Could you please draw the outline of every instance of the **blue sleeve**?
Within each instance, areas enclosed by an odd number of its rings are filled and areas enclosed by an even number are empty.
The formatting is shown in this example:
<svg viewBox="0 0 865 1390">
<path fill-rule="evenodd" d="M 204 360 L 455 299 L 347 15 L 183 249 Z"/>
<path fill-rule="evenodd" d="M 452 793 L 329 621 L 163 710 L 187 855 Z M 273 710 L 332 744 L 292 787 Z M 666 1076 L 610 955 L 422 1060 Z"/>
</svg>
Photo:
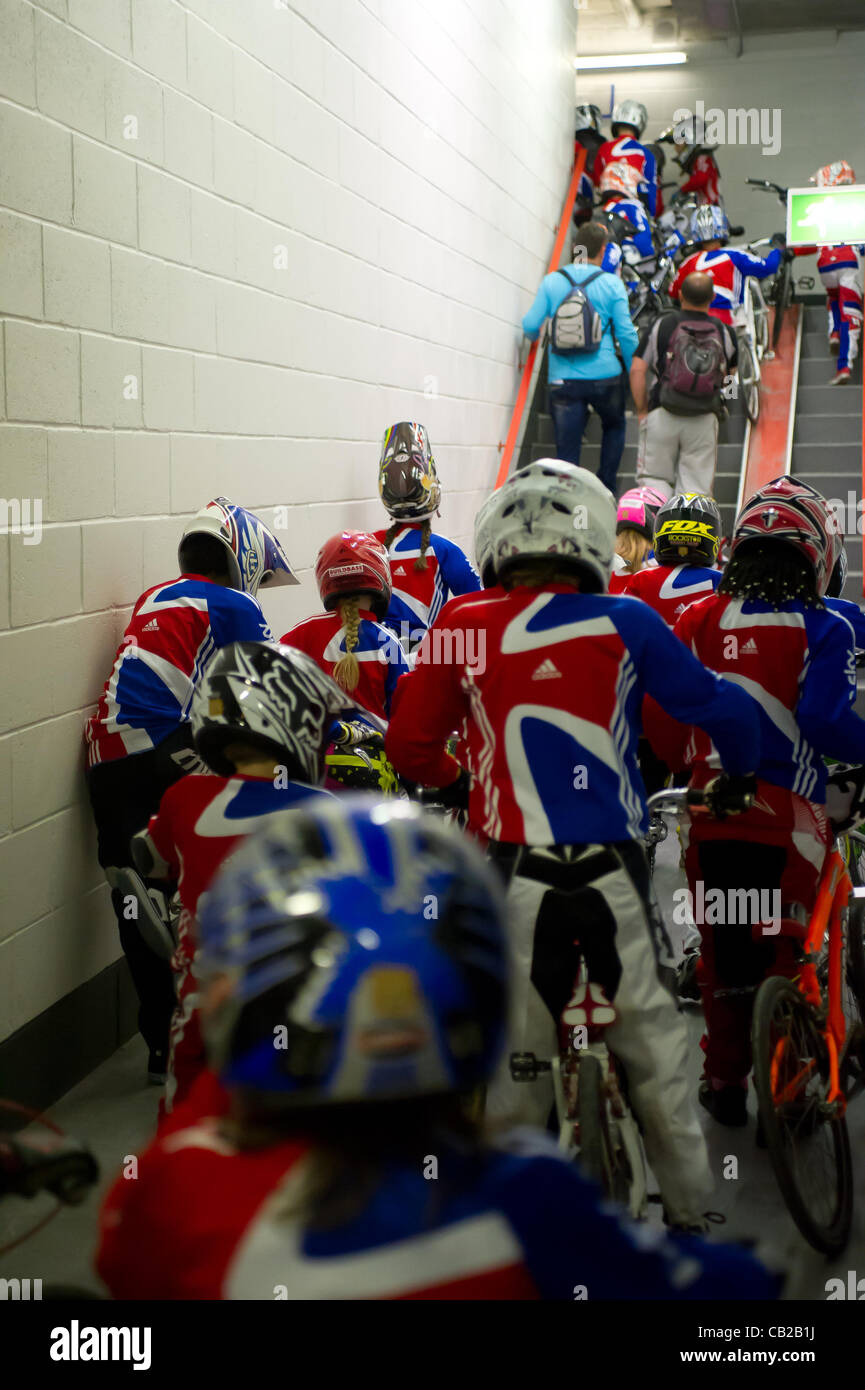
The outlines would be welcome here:
<svg viewBox="0 0 865 1390">
<path fill-rule="evenodd" d="M 524 317 L 522 323 L 524 333 L 532 340 L 537 338 L 544 319 L 550 315 L 550 303 L 548 291 L 548 284 L 549 276 L 545 276 L 540 285 L 533 305 Z"/>
<path fill-rule="evenodd" d="M 810 610 L 805 613 L 809 647 L 809 660 L 795 714 L 796 722 L 803 735 L 819 754 L 852 763 L 865 763 L 865 722 L 852 709 L 857 695 L 854 638 L 850 624 L 836 613 Z"/>
<path fill-rule="evenodd" d="M 625 363 L 625 371 L 629 371 L 632 359 L 638 343 L 639 337 L 630 316 L 627 293 L 620 279 L 614 276 L 612 280 L 612 302 L 610 308 L 611 322 Z"/>
<path fill-rule="evenodd" d="M 777 270 L 781 257 L 781 249 L 776 247 L 772 249 L 765 259 L 742 250 L 733 248 L 725 248 L 730 258 L 743 275 L 749 275 L 760 279 L 765 278 Z"/>
<path fill-rule="evenodd" d="M 647 606 L 626 598 L 621 601 L 614 620 L 634 660 L 643 689 L 655 699 L 667 713 L 683 723 L 696 725 L 708 733 L 718 750 L 724 770 L 732 775 L 744 775 L 755 771 L 759 765 L 761 740 L 758 707 L 750 695 L 705 667 L 670 629 L 659 615 Z"/>
<path fill-rule="evenodd" d="M 256 599 L 251 595 L 214 585 L 220 589 L 220 593 L 208 599 L 208 610 L 212 635 L 218 649 L 236 641 L 272 642 L 275 638 Z"/>
<path fill-rule="evenodd" d="M 449 592 L 448 597 L 479 591 L 481 587 L 480 578 L 470 561 L 460 547 L 446 538 L 433 535 L 432 540 L 432 547 L 436 555 L 445 585 Z"/>
<path fill-rule="evenodd" d="M 526 1265 L 542 1299 L 571 1301 L 685 1299 L 774 1299 L 780 1291 L 780 1280 L 747 1252 L 734 1246 L 714 1246 L 696 1238 L 667 1235 L 646 1225 L 637 1226 L 603 1199 L 600 1190 L 582 1176 L 574 1165 L 553 1157 L 542 1156 L 508 1164 L 500 1202 L 523 1248 Z"/>
<path fill-rule="evenodd" d="M 838 598 L 827 598 L 825 602 L 828 609 L 844 617 L 851 625 L 853 629 L 857 648 L 865 650 L 865 614 L 855 602 Z"/>
<path fill-rule="evenodd" d="M 658 191 L 655 155 L 649 150 L 645 151 L 644 175 L 647 186 L 645 196 L 645 200 L 648 211 L 653 218 L 656 214 Z"/>
</svg>

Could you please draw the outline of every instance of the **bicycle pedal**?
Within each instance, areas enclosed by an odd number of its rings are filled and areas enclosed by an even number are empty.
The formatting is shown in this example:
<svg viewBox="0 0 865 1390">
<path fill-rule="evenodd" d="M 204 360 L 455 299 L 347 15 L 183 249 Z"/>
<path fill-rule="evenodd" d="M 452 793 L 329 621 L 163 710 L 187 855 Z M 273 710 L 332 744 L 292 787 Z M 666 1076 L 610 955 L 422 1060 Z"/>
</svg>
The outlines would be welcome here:
<svg viewBox="0 0 865 1390">
<path fill-rule="evenodd" d="M 536 1080 L 540 1072 L 551 1070 L 550 1062 L 537 1058 L 533 1052 L 520 1052 L 510 1054 L 509 1065 L 512 1079 L 516 1082 L 528 1082 Z"/>
</svg>

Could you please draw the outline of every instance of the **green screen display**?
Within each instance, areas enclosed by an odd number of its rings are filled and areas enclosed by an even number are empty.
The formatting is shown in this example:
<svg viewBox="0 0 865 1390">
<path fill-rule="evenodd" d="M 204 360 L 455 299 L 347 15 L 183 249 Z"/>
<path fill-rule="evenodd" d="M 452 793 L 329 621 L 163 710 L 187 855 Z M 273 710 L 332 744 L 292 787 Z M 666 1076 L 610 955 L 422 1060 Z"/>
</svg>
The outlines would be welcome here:
<svg viewBox="0 0 865 1390">
<path fill-rule="evenodd" d="M 865 186 L 853 185 L 840 188 L 789 189 L 787 209 L 787 241 L 790 246 L 860 243 L 865 241 Z"/>
</svg>

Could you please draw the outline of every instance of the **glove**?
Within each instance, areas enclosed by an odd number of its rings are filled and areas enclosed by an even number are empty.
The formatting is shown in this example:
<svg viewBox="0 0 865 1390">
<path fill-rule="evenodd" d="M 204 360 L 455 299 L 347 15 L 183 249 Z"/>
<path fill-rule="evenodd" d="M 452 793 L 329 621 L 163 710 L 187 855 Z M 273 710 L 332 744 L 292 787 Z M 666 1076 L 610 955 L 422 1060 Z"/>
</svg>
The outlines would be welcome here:
<svg viewBox="0 0 865 1390">
<path fill-rule="evenodd" d="M 712 815 L 721 821 L 730 815 L 740 814 L 748 810 L 753 803 L 757 790 L 756 773 L 735 777 L 722 772 L 704 788 L 705 802 Z"/>
<path fill-rule="evenodd" d="M 447 809 L 462 810 L 468 810 L 469 794 L 471 779 L 466 769 L 460 769 L 459 775 L 452 784 L 443 788 L 424 788 L 421 792 L 420 798 L 422 803 L 442 806 Z"/>
<path fill-rule="evenodd" d="M 787 245 L 786 237 L 783 233 L 777 232 L 770 239 L 770 246 L 785 250 Z"/>
</svg>

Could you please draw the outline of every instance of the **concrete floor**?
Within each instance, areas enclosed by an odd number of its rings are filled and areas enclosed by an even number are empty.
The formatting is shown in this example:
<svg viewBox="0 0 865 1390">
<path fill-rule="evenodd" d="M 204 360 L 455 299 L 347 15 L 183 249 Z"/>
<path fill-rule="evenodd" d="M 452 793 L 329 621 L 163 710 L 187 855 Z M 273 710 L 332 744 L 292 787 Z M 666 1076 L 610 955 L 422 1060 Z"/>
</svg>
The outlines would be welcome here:
<svg viewBox="0 0 865 1390">
<path fill-rule="evenodd" d="M 98 1159 L 103 1177 L 99 1186 L 80 1207 L 65 1209 L 43 1230 L 0 1259 L 0 1277 L 41 1278 L 43 1283 L 60 1282 L 96 1292 L 101 1288 L 91 1266 L 98 1208 L 103 1194 L 128 1155 L 140 1153 L 152 1133 L 160 1091 L 145 1083 L 146 1051 L 136 1037 L 62 1099 L 50 1112 L 62 1129 L 88 1142 Z M 865 1275 L 865 1096 L 851 1106 L 849 1120 L 857 1198 L 853 1235 L 845 1255 L 831 1263 L 811 1249 L 795 1229 L 778 1193 L 766 1153 L 756 1148 L 754 1122 L 742 1130 L 723 1129 L 699 1110 L 718 1183 L 711 1207 L 725 1216 L 726 1224 L 713 1228 L 713 1239 L 758 1239 L 760 1252 L 788 1271 L 787 1298 L 824 1299 L 826 1279 L 853 1270 Z M 42 1196 L 31 1202 L 13 1198 L 4 1202 L 0 1222 L 0 1245 L 33 1224 L 52 1204 Z M 677 863 L 678 845 L 673 835 L 659 847 L 655 886 L 669 921 L 675 889 L 683 885 Z M 693 1039 L 692 1064 L 695 1096 L 702 1058 L 698 1044 L 703 1027 L 699 1009 L 695 1006 L 688 1011 L 688 1027 Z M 723 1180 L 724 1163 L 731 1154 L 738 1159 L 738 1179 Z M 755 1115 L 753 1091 L 748 1105 Z M 669 924 L 679 938 L 683 931 Z M 660 1222 L 656 1207 L 651 1219 Z"/>
</svg>

